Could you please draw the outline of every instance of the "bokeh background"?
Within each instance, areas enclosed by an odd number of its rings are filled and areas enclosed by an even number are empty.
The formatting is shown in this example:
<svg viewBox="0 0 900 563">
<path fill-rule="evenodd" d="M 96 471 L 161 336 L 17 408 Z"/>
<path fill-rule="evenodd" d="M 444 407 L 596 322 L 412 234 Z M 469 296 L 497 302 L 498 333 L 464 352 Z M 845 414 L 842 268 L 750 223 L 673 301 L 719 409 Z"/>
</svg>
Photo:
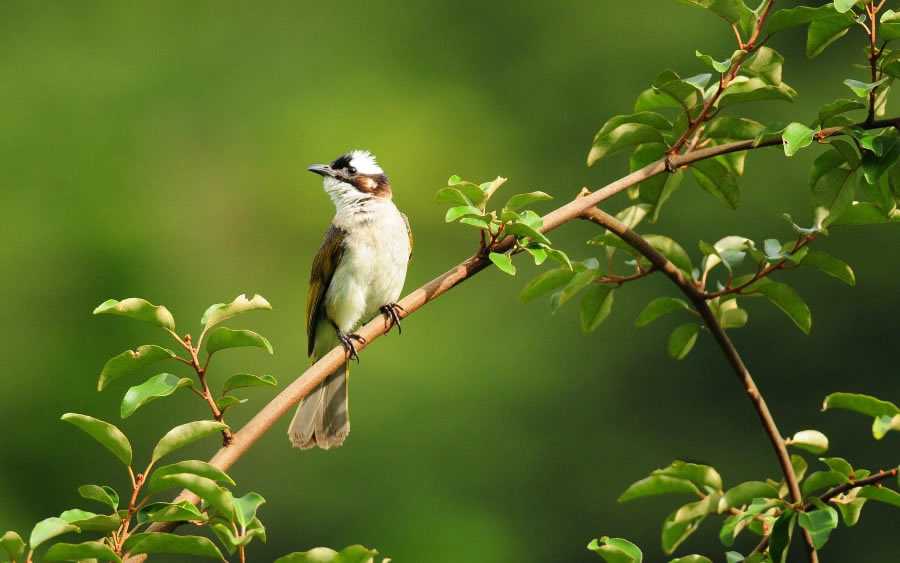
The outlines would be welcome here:
<svg viewBox="0 0 900 563">
<path fill-rule="evenodd" d="M 200 403 L 187 391 L 149 405 L 124 421 L 117 416 L 124 390 L 156 372 L 126 377 L 98 395 L 96 379 L 107 358 L 144 343 L 170 344 L 157 328 L 114 317 L 91 317 L 92 308 L 107 298 L 143 297 L 174 312 L 180 332 L 195 331 L 207 305 L 258 291 L 276 310 L 236 318 L 231 326 L 256 329 L 272 340 L 275 356 L 252 349 L 222 353 L 211 366 L 213 385 L 240 371 L 274 375 L 283 387 L 307 366 L 303 316 L 309 266 L 334 209 L 307 167 L 358 147 L 374 151 L 394 183 L 396 203 L 409 215 L 417 241 L 406 290 L 420 286 L 474 252 L 474 230 L 446 223 L 433 195 L 452 173 L 480 182 L 507 175 L 506 194 L 542 189 L 563 203 L 585 186 L 596 189 L 627 171 L 626 156 L 584 167 L 592 135 L 610 115 L 629 113 L 635 96 L 665 67 L 690 75 L 704 71 L 694 49 L 723 58 L 734 49 L 732 31 L 714 16 L 670 0 L 556 3 L 522 2 L 276 2 L 229 4 L 198 2 L 3 2 L 0 41 L 0 190 L 0 321 L 3 345 L 0 396 L 0 528 L 27 534 L 34 522 L 75 506 L 91 508 L 74 490 L 84 483 L 109 483 L 123 492 L 127 478 L 115 459 L 59 416 L 73 410 L 115 422 L 130 436 L 140 465 L 167 427 L 206 415 Z M 522 305 L 516 295 L 539 270 L 521 260 L 517 278 L 487 270 L 426 307 L 364 353 L 351 385 L 353 431 L 345 447 L 326 452 L 290 449 L 284 419 L 231 470 L 240 492 L 257 491 L 269 500 L 260 510 L 270 541 L 252 544 L 250 560 L 265 561 L 295 550 L 362 543 L 400 561 L 596 561 L 584 545 L 603 534 L 637 541 L 650 561 L 666 560 L 658 545 L 662 519 L 684 499 L 672 497 L 616 505 L 615 498 L 632 482 L 680 457 L 715 465 L 729 484 L 778 475 L 776 460 L 739 385 L 707 336 L 683 362 L 670 361 L 664 347 L 674 316 L 637 330 L 633 319 L 651 297 L 677 294 L 660 276 L 621 289 L 610 319 L 593 335 L 580 334 L 576 304 L 551 317 L 546 298 Z M 731 333 L 785 433 L 816 427 L 831 437 L 832 452 L 871 470 L 897 463 L 897 436 L 876 443 L 864 418 L 845 412 L 820 413 L 821 398 L 836 390 L 870 393 L 898 401 L 896 318 L 900 315 L 896 226 L 837 229 L 815 245 L 852 263 L 859 282 L 854 289 L 826 276 L 798 271 L 780 277 L 794 282 L 813 310 L 813 333 L 806 337 L 770 304 L 751 301 L 749 326 Z M 699 260 L 696 242 L 738 233 L 758 240 L 791 236 L 782 211 L 809 224 L 807 173 L 815 148 L 789 159 L 772 149 L 750 154 L 739 210 L 729 211 L 687 179 L 656 224 L 642 230 L 673 235 Z M 805 33 L 797 30 L 770 43 L 786 55 L 785 80 L 801 91 L 795 104 L 773 102 L 745 109 L 761 121 L 812 120 L 819 105 L 850 94 L 841 80 L 857 77 L 864 37 L 857 29 L 812 63 L 803 56 Z M 888 561 L 896 549 L 897 511 L 869 502 L 857 528 L 836 530 L 825 554 L 828 561 Z M 583 242 L 597 232 L 590 224 L 571 224 L 552 234 L 553 241 L 579 260 L 599 253 Z M 678 551 L 721 554 L 716 525 L 709 522 Z M 253 388 L 228 418 L 238 428 L 275 393 Z M 218 441 L 210 438 L 185 452 L 202 460 L 214 453 Z M 622 195 L 604 205 L 613 212 L 628 204 Z M 735 547 L 748 552 L 756 539 L 746 536 Z"/>
</svg>

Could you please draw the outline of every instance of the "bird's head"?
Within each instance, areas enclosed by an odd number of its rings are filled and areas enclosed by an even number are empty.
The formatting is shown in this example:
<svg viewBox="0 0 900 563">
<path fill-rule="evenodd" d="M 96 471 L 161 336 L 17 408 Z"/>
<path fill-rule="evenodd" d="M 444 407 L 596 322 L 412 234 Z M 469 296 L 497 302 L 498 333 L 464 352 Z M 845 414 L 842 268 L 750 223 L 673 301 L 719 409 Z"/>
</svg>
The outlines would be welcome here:
<svg viewBox="0 0 900 563">
<path fill-rule="evenodd" d="M 372 154 L 367 151 L 355 150 L 336 158 L 330 165 L 320 164 L 309 166 L 307 170 L 323 176 L 323 186 L 325 190 L 333 200 L 338 209 L 351 204 L 375 198 L 383 198 L 390 199 L 392 195 L 391 187 L 388 179 Z"/>
</svg>

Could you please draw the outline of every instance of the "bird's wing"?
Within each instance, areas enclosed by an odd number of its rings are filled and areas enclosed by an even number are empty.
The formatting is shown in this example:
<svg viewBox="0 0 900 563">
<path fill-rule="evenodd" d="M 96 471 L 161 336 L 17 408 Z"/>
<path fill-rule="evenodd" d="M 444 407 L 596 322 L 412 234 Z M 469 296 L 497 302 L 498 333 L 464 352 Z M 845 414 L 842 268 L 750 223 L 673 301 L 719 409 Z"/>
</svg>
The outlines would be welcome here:
<svg viewBox="0 0 900 563">
<path fill-rule="evenodd" d="M 324 314 L 324 302 L 325 296 L 345 249 L 344 244 L 347 232 L 335 226 L 331 225 L 320 248 L 313 261 L 307 300 L 306 322 L 308 341 L 308 355 L 312 354 L 314 346 L 314 340 L 316 329 L 320 315 Z"/>
<path fill-rule="evenodd" d="M 407 215 L 401 212 L 402 217 L 406 226 L 409 239 L 410 247 L 410 253 L 409 258 L 411 258 L 413 251 L 414 242 L 413 237 L 411 230 L 409 221 Z"/>
</svg>

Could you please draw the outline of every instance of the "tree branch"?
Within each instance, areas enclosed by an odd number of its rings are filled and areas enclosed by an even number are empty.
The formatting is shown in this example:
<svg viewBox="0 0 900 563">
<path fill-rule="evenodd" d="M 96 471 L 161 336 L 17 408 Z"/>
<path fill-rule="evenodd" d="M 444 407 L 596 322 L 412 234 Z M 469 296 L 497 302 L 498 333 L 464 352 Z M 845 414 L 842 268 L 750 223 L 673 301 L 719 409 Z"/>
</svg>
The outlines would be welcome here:
<svg viewBox="0 0 900 563">
<path fill-rule="evenodd" d="M 233 442 L 219 450 L 210 461 L 212 465 L 224 471 L 231 467 L 279 418 L 285 414 L 329 375 L 347 360 L 348 356 L 342 346 L 337 346 L 309 368 L 258 412 L 239 432 L 235 433 Z M 725 154 L 783 144 L 781 139 L 777 138 L 755 145 L 752 140 L 734 142 L 700 149 L 690 153 L 661 159 L 611 183 L 587 196 L 577 198 L 544 216 L 540 232 L 546 233 L 580 216 L 606 199 L 653 176 L 706 159 Z M 407 317 L 421 307 L 492 264 L 486 257 L 476 254 L 408 295 L 398 303 L 404 308 L 397 312 L 401 319 Z M 366 340 L 355 345 L 360 352 L 392 327 L 390 321 L 379 315 L 356 332 Z M 870 129 L 900 126 L 900 117 L 855 124 L 859 128 Z M 496 245 L 494 252 L 503 252 L 513 247 L 515 238 L 508 237 Z M 173 523 L 155 523 L 147 531 L 172 531 L 177 525 Z M 200 500 L 192 493 L 183 490 L 176 500 L 189 500 L 194 503 Z M 841 126 L 823 129 L 821 136 L 825 137 L 841 132 Z M 145 561 L 145 555 L 128 558 L 129 562 Z"/>
</svg>

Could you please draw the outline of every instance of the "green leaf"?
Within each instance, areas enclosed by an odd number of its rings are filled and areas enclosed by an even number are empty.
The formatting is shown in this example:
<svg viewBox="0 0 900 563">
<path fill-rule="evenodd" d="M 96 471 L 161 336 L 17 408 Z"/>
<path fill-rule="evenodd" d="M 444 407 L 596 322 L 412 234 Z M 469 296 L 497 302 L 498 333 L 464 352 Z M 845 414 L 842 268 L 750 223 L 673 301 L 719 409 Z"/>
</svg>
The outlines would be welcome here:
<svg viewBox="0 0 900 563">
<path fill-rule="evenodd" d="M 816 455 L 822 454 L 827 450 L 829 445 L 828 438 L 821 432 L 814 430 L 804 430 L 796 433 L 790 438 L 785 441 L 786 445 L 792 445 L 798 447 Z"/>
<path fill-rule="evenodd" d="M 270 355 L 274 353 L 271 345 L 267 339 L 255 332 L 247 330 L 234 330 L 224 327 L 219 327 L 212 332 L 209 337 L 206 344 L 207 353 L 211 355 L 216 352 L 223 349 L 238 347 L 259 347 L 267 350 Z"/>
<path fill-rule="evenodd" d="M 881 157 L 870 151 L 866 151 L 862 156 L 861 166 L 866 179 L 871 184 L 876 184 L 882 175 L 897 164 L 900 159 L 900 137 L 893 135 L 884 135 L 880 137 L 882 141 L 883 152 Z"/>
<path fill-rule="evenodd" d="M 844 13 L 815 19 L 809 26 L 807 37 L 806 52 L 808 58 L 813 58 L 820 54 L 826 47 L 847 33 L 850 27 L 854 25 L 856 21 L 855 17 L 849 13 Z"/>
<path fill-rule="evenodd" d="M 188 444 L 214 433 L 219 432 L 229 427 L 225 423 L 207 420 L 202 420 L 184 424 L 177 426 L 168 432 L 158 443 L 153 451 L 151 463 L 154 463 L 166 455 Z"/>
<path fill-rule="evenodd" d="M 260 295 L 256 294 L 248 300 L 245 294 L 241 294 L 230 303 L 228 304 L 221 303 L 213 305 L 206 310 L 201 319 L 201 324 L 207 329 L 216 324 L 241 313 L 256 310 L 273 310 L 268 301 Z"/>
<path fill-rule="evenodd" d="M 861 161 L 860 159 L 860 155 L 855 145 L 843 139 L 831 139 L 828 143 L 832 148 L 840 154 L 844 162 L 853 170 L 859 167 Z M 842 167 L 842 164 L 837 165 Z"/>
<path fill-rule="evenodd" d="M 245 373 L 241 373 L 228 378 L 223 385 L 222 395 L 234 389 L 261 386 L 276 386 L 278 381 L 271 375 L 258 376 Z"/>
<path fill-rule="evenodd" d="M 187 501 L 182 501 L 176 504 L 164 502 L 160 502 L 149 504 L 141 508 L 137 513 L 137 523 L 164 522 L 195 521 L 207 522 L 208 518 L 205 514 L 201 513 L 194 505 Z"/>
<path fill-rule="evenodd" d="M 604 535 L 602 538 L 593 540 L 588 544 L 587 549 L 599 555 L 608 563 L 642 563 L 642 552 L 636 545 L 629 541 L 622 538 L 610 538 Z"/>
<path fill-rule="evenodd" d="M 680 557 L 670 561 L 669 563 L 714 563 L 710 559 L 704 556 L 696 554 L 693 554 L 681 557 Z"/>
<path fill-rule="evenodd" d="M 165 475 L 159 478 L 160 483 L 170 486 L 181 487 L 190 490 L 215 509 L 220 516 L 232 521 L 235 517 L 235 508 L 231 494 L 228 490 L 218 485 L 213 480 L 193 474 L 183 473 Z"/>
<path fill-rule="evenodd" d="M 826 126 L 825 123 L 832 117 L 851 111 L 861 109 L 865 109 L 866 105 L 856 100 L 846 99 L 839 99 L 834 102 L 825 105 L 821 107 L 818 113 L 818 123 L 822 126 Z"/>
<path fill-rule="evenodd" d="M 264 542 L 266 542 L 266 529 L 257 517 L 254 517 L 249 523 L 243 539 L 241 543 L 245 545 L 251 541 L 255 537 L 259 537 Z"/>
<path fill-rule="evenodd" d="M 515 267 L 512 263 L 511 258 L 508 254 L 502 254 L 494 252 L 490 252 L 489 257 L 490 261 L 494 263 L 500 270 L 510 275 L 515 275 L 516 271 Z"/>
<path fill-rule="evenodd" d="M 838 279 L 851 286 L 855 286 L 855 277 L 854 273 L 848 264 L 821 251 L 809 251 L 800 263 L 801 265 L 821 271 Z"/>
<path fill-rule="evenodd" d="M 782 70 L 784 59 L 777 51 L 765 46 L 761 46 L 757 51 L 741 68 L 742 71 L 759 78 L 767 84 L 777 87 L 782 84 Z"/>
<path fill-rule="evenodd" d="M 46 562 L 83 560 L 86 559 L 96 559 L 121 563 L 120 557 L 116 555 L 114 551 L 105 544 L 98 541 L 89 541 L 80 544 L 58 543 L 51 546 L 44 555 L 43 560 Z"/>
<path fill-rule="evenodd" d="M 551 298 L 551 312 L 554 313 L 572 297 L 592 283 L 593 283 L 598 274 L 597 270 L 588 268 L 583 270 L 572 278 L 569 282 L 558 291 L 553 294 Z"/>
<path fill-rule="evenodd" d="M 668 476 L 687 480 L 693 483 L 699 488 L 707 487 L 717 491 L 722 489 L 722 479 L 719 473 L 713 468 L 709 466 L 700 464 L 696 464 L 679 460 L 675 460 L 668 467 L 655 470 L 650 475 L 659 476 Z"/>
<path fill-rule="evenodd" d="M 682 270 L 690 276 L 692 269 L 692 265 L 689 257 L 684 249 L 675 241 L 667 237 L 660 235 L 648 234 L 643 237 L 650 245 L 662 254 L 677 267 Z"/>
<path fill-rule="evenodd" d="M 132 448 L 126 436 L 115 426 L 95 418 L 85 415 L 73 413 L 68 413 L 63 415 L 61 419 L 74 425 L 89 435 L 110 451 L 127 466 L 131 465 L 132 455 Z"/>
<path fill-rule="evenodd" d="M 755 290 L 765 296 L 788 316 L 804 333 L 809 334 L 811 326 L 811 315 L 808 307 L 802 299 L 791 287 L 786 284 L 778 282 L 768 282 L 754 287 Z"/>
<path fill-rule="evenodd" d="M 774 34 L 784 30 L 810 23 L 818 19 L 836 15 L 832 5 L 826 5 L 820 7 L 814 8 L 803 6 L 790 9 L 784 9 L 776 11 L 769 17 L 768 22 L 767 30 L 769 34 Z"/>
<path fill-rule="evenodd" d="M 114 510 L 118 508 L 119 501 L 119 497 L 115 490 L 108 486 L 88 485 L 84 485 L 78 488 L 79 495 L 87 499 L 94 500 L 112 508 Z"/>
<path fill-rule="evenodd" d="M 566 266 L 570 270 L 572 270 L 572 265 L 566 253 L 552 248 L 544 248 L 550 258 Z"/>
<path fill-rule="evenodd" d="M 747 102 L 771 100 L 793 101 L 795 93 L 783 84 L 779 86 L 771 86 L 761 79 L 738 76 L 729 83 L 715 104 L 720 109 Z"/>
<path fill-rule="evenodd" d="M 127 539 L 123 547 L 130 550 L 130 555 L 165 553 L 196 556 L 217 559 L 225 561 L 220 551 L 209 539 L 198 536 L 182 536 L 168 533 L 155 532 L 151 533 L 137 533 Z"/>
<path fill-rule="evenodd" d="M 851 79 L 846 79 L 843 83 L 849 87 L 859 98 L 866 98 L 873 89 L 888 80 L 887 76 L 875 82 L 867 83 Z"/>
<path fill-rule="evenodd" d="M 664 182 L 647 185 L 646 181 L 641 183 L 640 200 L 652 205 L 652 213 L 650 217 L 650 222 L 655 223 L 659 216 L 660 211 L 663 205 L 680 185 L 684 176 L 683 170 L 679 170 L 673 173 L 657 176 L 663 178 Z"/>
<path fill-rule="evenodd" d="M 701 187 L 731 209 L 736 209 L 740 199 L 740 193 L 735 176 L 721 162 L 711 159 L 695 162 L 690 168 L 696 180 Z"/>
<path fill-rule="evenodd" d="M 667 517 L 663 524 L 662 539 L 662 546 L 665 553 L 670 554 L 698 528 L 705 516 L 701 516 L 694 519 L 675 521 L 679 511 L 675 511 Z"/>
<path fill-rule="evenodd" d="M 452 222 L 462 217 L 467 216 L 483 217 L 484 213 L 479 209 L 470 205 L 462 205 L 464 206 L 452 207 L 446 213 L 445 218 L 445 222 Z"/>
<path fill-rule="evenodd" d="M 736 299 L 730 299 L 723 302 L 718 308 L 717 315 L 719 322 L 723 329 L 738 328 L 745 326 L 748 320 L 748 314 L 745 310 L 738 307 Z"/>
<path fill-rule="evenodd" d="M 547 237 L 527 224 L 520 222 L 507 224 L 505 228 L 505 233 L 519 238 L 528 237 L 536 241 L 549 246 L 551 243 Z"/>
<path fill-rule="evenodd" d="M 837 218 L 829 225 L 834 227 L 852 225 L 860 225 L 879 224 L 898 221 L 896 211 L 891 213 L 890 217 L 885 216 L 884 212 L 874 204 L 867 202 L 855 201 Z"/>
<path fill-rule="evenodd" d="M 25 544 L 21 537 L 15 531 L 6 531 L 0 538 L 0 547 L 6 552 L 9 559 L 12 560 L 19 560 L 24 556 L 25 550 Z"/>
<path fill-rule="evenodd" d="M 820 460 L 827 465 L 832 470 L 843 474 L 849 478 L 850 475 L 854 473 L 852 466 L 845 459 L 838 457 L 832 457 L 828 458 L 820 458 Z"/>
<path fill-rule="evenodd" d="M 788 124 L 783 122 L 777 122 L 766 127 L 761 131 L 757 135 L 754 139 L 754 146 L 758 146 L 763 143 L 771 141 L 775 139 L 780 139 Z"/>
<path fill-rule="evenodd" d="M 900 508 L 900 494 L 893 490 L 883 487 L 872 486 L 870 485 L 862 488 L 857 496 L 860 498 L 865 498 L 888 504 Z"/>
<path fill-rule="evenodd" d="M 166 476 L 181 473 L 187 473 L 207 478 L 216 481 L 224 482 L 232 486 L 235 485 L 234 481 L 224 472 L 206 462 L 195 460 L 187 460 L 157 468 L 152 472 L 147 482 L 147 487 L 151 493 L 155 493 L 165 489 L 171 487 L 171 484 L 162 482 L 161 479 Z"/>
<path fill-rule="evenodd" d="M 802 124 L 794 122 L 788 125 L 783 134 L 784 151 L 787 157 L 793 156 L 798 150 L 811 144 L 815 135 L 820 132 L 820 128 L 811 129 Z"/>
<path fill-rule="evenodd" d="M 175 322 L 171 313 L 163 306 L 154 306 L 145 300 L 138 298 L 129 298 L 121 301 L 122 302 L 112 299 L 106 301 L 94 309 L 93 314 L 114 314 L 146 322 L 174 332 L 175 326 Z"/>
<path fill-rule="evenodd" d="M 672 476 L 662 475 L 652 475 L 634 483 L 627 488 L 617 500 L 617 502 L 624 502 L 638 498 L 675 493 L 685 493 L 696 495 L 700 492 L 696 486 L 690 481 L 685 479 Z"/>
<path fill-rule="evenodd" d="M 374 557 L 379 553 L 373 549 L 368 549 L 360 545 L 354 545 L 345 548 L 341 552 L 337 552 L 329 548 L 323 547 L 318 547 L 306 552 L 296 552 L 279 558 L 273 563 L 374 563 Z"/>
<path fill-rule="evenodd" d="M 820 177 L 812 191 L 812 204 L 814 224 L 819 229 L 825 228 L 835 222 L 851 205 L 854 195 L 852 179 L 856 176 L 852 171 L 836 168 L 827 172 Z"/>
<path fill-rule="evenodd" d="M 519 194 L 512 196 L 503 207 L 503 211 L 514 211 L 531 204 L 540 201 L 553 200 L 552 196 L 541 191 L 534 191 L 534 192 Z"/>
<path fill-rule="evenodd" d="M 132 414 L 140 407 L 156 399 L 170 395 L 179 388 L 192 386 L 192 380 L 188 378 L 179 378 L 167 372 L 153 376 L 141 385 L 130 387 L 123 399 L 120 409 L 121 418 L 126 418 Z"/>
<path fill-rule="evenodd" d="M 827 541 L 832 530 L 836 528 L 838 524 L 838 518 L 837 511 L 830 507 L 826 507 L 808 512 L 798 512 L 798 522 L 801 527 L 807 530 L 812 538 L 813 546 L 817 549 L 821 549 Z"/>
<path fill-rule="evenodd" d="M 118 529 L 121 525 L 121 520 L 118 514 L 112 515 L 100 515 L 90 512 L 78 509 L 70 509 L 60 514 L 60 518 L 65 521 L 78 527 L 80 531 L 97 531 L 107 533 Z"/>
<path fill-rule="evenodd" d="M 102 391 L 109 383 L 121 376 L 132 372 L 144 366 L 169 358 L 176 357 L 175 353 L 171 350 L 154 345 L 139 346 L 136 351 L 128 350 L 110 359 L 106 364 L 101 372 L 98 384 L 98 391 Z"/>
<path fill-rule="evenodd" d="M 764 130 L 764 126 L 760 123 L 750 119 L 727 116 L 721 116 L 715 118 L 709 122 L 703 132 L 704 137 L 713 139 L 736 140 L 746 140 L 753 139 Z"/>
<path fill-rule="evenodd" d="M 833 0 L 834 7 L 837 12 L 842 13 L 849 11 L 853 6 L 860 2 L 857 0 Z"/>
<path fill-rule="evenodd" d="M 608 316 L 612 308 L 614 290 L 612 287 L 602 284 L 595 284 L 585 291 L 581 302 L 580 309 L 581 326 L 584 333 L 589 333 L 595 330 Z"/>
<path fill-rule="evenodd" d="M 267 501 L 257 493 L 251 492 L 241 497 L 237 498 L 233 498 L 235 513 L 235 523 L 242 527 L 246 527 L 256 517 L 256 513 L 259 507 Z"/>
<path fill-rule="evenodd" d="M 707 10 L 726 20 L 728 23 L 737 24 L 741 22 L 742 11 L 741 9 L 742 3 L 732 0 L 678 0 L 681 4 L 693 5 Z"/>
<path fill-rule="evenodd" d="M 635 322 L 635 327 L 642 327 L 662 316 L 669 313 L 681 310 L 688 311 L 691 309 L 688 303 L 681 299 L 666 297 L 661 297 L 653 300 L 642 310 Z"/>
<path fill-rule="evenodd" d="M 448 180 L 447 182 L 448 186 L 453 186 L 461 182 L 461 180 L 460 176 L 456 175 L 452 175 Z"/>
<path fill-rule="evenodd" d="M 764 498 L 769 499 L 778 498 L 778 491 L 775 487 L 768 483 L 756 481 L 752 481 L 742 483 L 728 490 L 724 495 L 724 508 L 734 508 L 749 504 L 756 498 Z"/>
<path fill-rule="evenodd" d="M 797 518 L 797 513 L 791 509 L 785 509 L 781 516 L 777 519 L 772 528 L 769 551 L 771 559 L 775 563 L 785 563 L 793 531 Z"/>
<path fill-rule="evenodd" d="M 465 206 L 471 206 L 471 201 L 467 199 L 459 189 L 452 187 L 445 187 L 438 190 L 436 194 L 436 203 L 440 204 L 443 203 L 453 203 Z"/>
<path fill-rule="evenodd" d="M 699 51 L 695 51 L 696 56 L 705 64 L 721 74 L 727 72 L 731 67 L 742 55 L 746 54 L 747 51 L 743 50 L 736 50 L 729 58 L 719 62 L 715 61 L 711 56 L 703 54 Z"/>
<path fill-rule="evenodd" d="M 671 333 L 668 342 L 668 350 L 669 354 L 673 359 L 678 360 L 682 359 L 692 350 L 697 338 L 697 334 L 701 327 L 695 323 L 687 323 L 679 326 Z"/>
<path fill-rule="evenodd" d="M 847 483 L 849 482 L 848 477 L 842 473 L 837 471 L 817 471 L 812 473 L 806 478 L 802 484 L 801 491 L 802 495 L 806 496 L 816 491 Z"/>
<path fill-rule="evenodd" d="M 884 437 L 885 434 L 890 431 L 900 431 L 900 415 L 894 415 L 893 417 L 883 416 L 875 418 L 873 422 L 873 436 L 879 440 Z"/>
<path fill-rule="evenodd" d="M 895 404 L 866 395 L 849 393 L 843 393 L 839 392 L 828 395 L 824 401 L 822 410 L 824 411 L 830 408 L 837 408 L 849 410 L 872 417 L 893 416 L 900 414 L 900 409 Z"/>
<path fill-rule="evenodd" d="M 229 408 L 233 406 L 247 402 L 250 399 L 240 399 L 234 396 L 230 395 L 225 395 L 215 400 L 215 403 L 220 412 L 223 412 Z"/>
<path fill-rule="evenodd" d="M 51 517 L 38 522 L 34 527 L 30 535 L 29 542 L 30 549 L 35 549 L 44 542 L 55 537 L 66 533 L 75 532 L 80 532 L 80 529 L 59 517 Z"/>
<path fill-rule="evenodd" d="M 542 273 L 532 280 L 527 283 L 519 295 L 519 299 L 524 303 L 532 300 L 537 297 L 566 284 L 577 274 L 573 271 L 566 268 L 556 268 Z"/>
<path fill-rule="evenodd" d="M 641 144 L 653 142 L 661 143 L 665 141 L 659 130 L 667 130 L 671 128 L 671 123 L 659 114 L 652 112 L 639 112 L 634 114 L 616 116 L 607 121 L 596 135 L 588 157 L 588 167 L 600 159 L 622 150 Z"/>
</svg>

